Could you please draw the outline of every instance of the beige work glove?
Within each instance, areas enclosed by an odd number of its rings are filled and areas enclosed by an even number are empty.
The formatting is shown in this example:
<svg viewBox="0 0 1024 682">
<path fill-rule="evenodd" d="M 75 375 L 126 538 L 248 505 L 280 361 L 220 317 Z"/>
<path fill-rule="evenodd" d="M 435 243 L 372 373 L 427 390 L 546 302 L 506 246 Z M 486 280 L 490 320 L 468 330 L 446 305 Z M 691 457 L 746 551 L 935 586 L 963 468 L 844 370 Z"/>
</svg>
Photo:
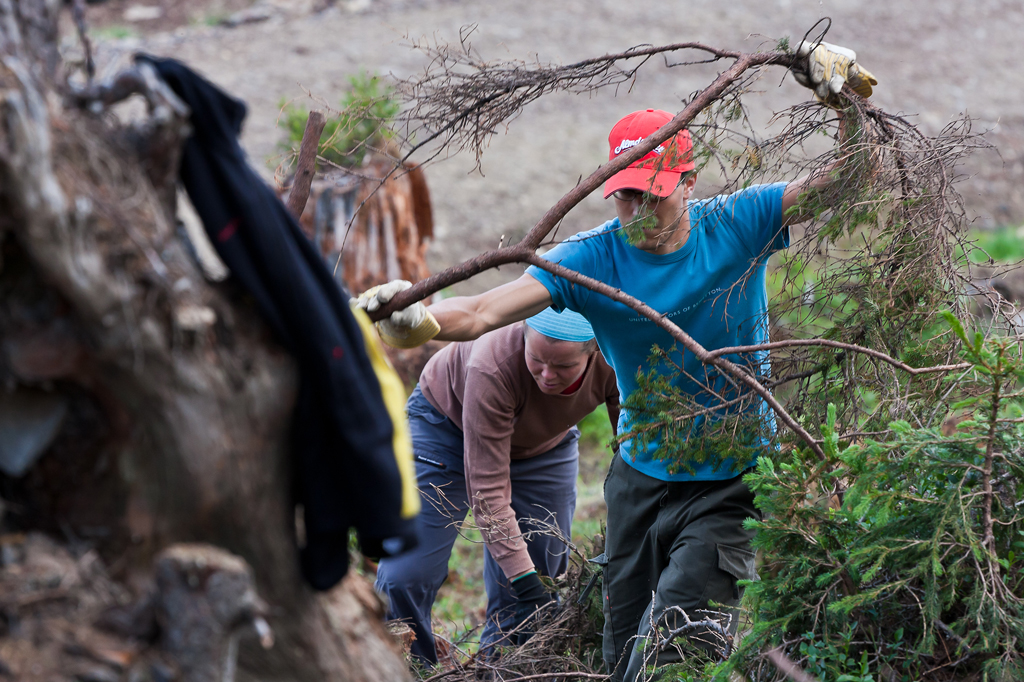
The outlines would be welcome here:
<svg viewBox="0 0 1024 682">
<path fill-rule="evenodd" d="M 803 40 L 797 50 L 797 55 L 804 59 L 790 67 L 795 79 L 801 84 L 813 90 L 817 100 L 831 106 L 838 105 L 838 96 L 845 81 L 859 96 L 866 98 L 871 96 L 873 85 L 877 85 L 878 81 L 871 73 L 856 63 L 856 53 L 852 50 L 824 42 L 816 44 Z"/>
<path fill-rule="evenodd" d="M 376 326 L 382 340 L 392 347 L 404 349 L 417 347 L 436 336 L 440 331 L 439 325 L 434 317 L 422 302 L 418 302 L 404 309 L 393 312 L 389 317 L 377 322 Z M 389 302 L 398 293 L 412 286 L 410 282 L 403 280 L 393 280 L 385 284 L 373 287 L 360 294 L 355 300 L 355 305 L 369 313 L 374 312 Z"/>
</svg>

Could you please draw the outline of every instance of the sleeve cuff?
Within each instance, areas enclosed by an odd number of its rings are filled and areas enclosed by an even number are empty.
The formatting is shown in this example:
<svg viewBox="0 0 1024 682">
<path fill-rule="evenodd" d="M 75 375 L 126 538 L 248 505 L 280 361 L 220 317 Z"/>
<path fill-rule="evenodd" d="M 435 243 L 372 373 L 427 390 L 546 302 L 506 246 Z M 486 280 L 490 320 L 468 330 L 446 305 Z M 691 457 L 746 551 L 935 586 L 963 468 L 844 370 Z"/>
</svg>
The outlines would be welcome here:
<svg viewBox="0 0 1024 682">
<path fill-rule="evenodd" d="M 526 548 L 511 552 L 501 557 L 495 556 L 494 547 L 488 544 L 488 548 L 498 564 L 507 579 L 511 580 L 512 576 L 518 576 L 531 570 L 535 570 L 534 564 Z"/>
<path fill-rule="evenodd" d="M 552 301 L 551 307 L 557 312 L 562 312 L 564 308 L 559 298 L 559 293 L 555 281 L 556 276 L 534 265 L 530 265 L 524 273 L 530 276 L 541 284 L 547 289 Z"/>
</svg>

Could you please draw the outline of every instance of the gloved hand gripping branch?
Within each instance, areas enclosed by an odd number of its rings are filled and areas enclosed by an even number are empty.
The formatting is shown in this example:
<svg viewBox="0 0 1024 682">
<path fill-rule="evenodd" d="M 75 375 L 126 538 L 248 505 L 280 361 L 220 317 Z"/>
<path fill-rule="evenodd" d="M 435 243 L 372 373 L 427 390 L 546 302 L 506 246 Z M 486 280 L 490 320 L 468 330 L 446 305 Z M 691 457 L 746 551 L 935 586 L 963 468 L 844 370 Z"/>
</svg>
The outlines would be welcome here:
<svg viewBox="0 0 1024 682">
<path fill-rule="evenodd" d="M 377 322 L 376 326 L 382 340 L 390 346 L 403 349 L 414 348 L 433 338 L 440 332 L 439 324 L 422 302 L 418 302 L 404 309 L 393 312 L 390 317 Z M 378 310 L 389 302 L 396 294 L 413 286 L 410 282 L 403 280 L 393 280 L 385 284 L 373 287 L 360 294 L 355 301 L 356 306 L 369 313 Z"/>
<path fill-rule="evenodd" d="M 536 613 L 552 602 L 557 601 L 557 596 L 545 589 L 535 570 L 511 581 L 510 587 L 517 600 L 514 625 L 515 629 L 514 642 L 517 646 L 523 644 L 533 636 L 536 623 Z"/>
<path fill-rule="evenodd" d="M 794 77 L 800 84 L 813 90 L 818 101 L 830 106 L 839 106 L 838 97 L 844 83 L 848 83 L 855 92 L 866 99 L 872 95 L 872 86 L 877 85 L 878 81 L 871 73 L 856 63 L 856 54 L 853 50 L 823 42 L 801 41 L 796 53 L 800 59 L 790 69 Z"/>
</svg>

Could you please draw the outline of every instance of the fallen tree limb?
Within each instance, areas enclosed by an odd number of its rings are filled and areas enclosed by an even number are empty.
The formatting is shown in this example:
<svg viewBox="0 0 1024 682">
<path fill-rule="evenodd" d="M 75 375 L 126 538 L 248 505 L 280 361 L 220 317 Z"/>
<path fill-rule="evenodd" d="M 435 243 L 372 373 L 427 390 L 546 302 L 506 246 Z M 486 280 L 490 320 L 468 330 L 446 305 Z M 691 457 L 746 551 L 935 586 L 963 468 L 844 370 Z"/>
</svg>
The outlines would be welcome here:
<svg viewBox="0 0 1024 682">
<path fill-rule="evenodd" d="M 399 294 L 388 304 L 371 315 L 372 319 L 379 320 L 446 287 L 469 278 L 482 271 L 498 265 L 515 262 L 532 264 L 624 303 L 662 327 L 704 363 L 715 365 L 747 386 L 768 402 L 784 424 L 792 430 L 820 457 L 825 457 L 820 445 L 785 409 L 759 381 L 735 364 L 713 356 L 681 329 L 659 313 L 640 301 L 593 279 L 542 259 L 535 252 L 545 238 L 571 209 L 615 174 L 637 161 L 691 123 L 698 114 L 716 100 L 750 68 L 767 64 L 791 64 L 793 55 L 777 52 L 754 54 L 729 54 L 737 60 L 693 99 L 672 120 L 643 142 L 605 164 L 576 186 L 546 212 L 538 222 L 518 244 L 483 254 L 428 278 Z"/>
<path fill-rule="evenodd" d="M 801 346 L 831 347 L 875 359 L 915 376 L 961 370 L 967 366 L 950 362 L 929 367 L 913 367 L 888 353 L 867 347 L 858 336 L 838 341 L 827 339 L 801 339 L 707 351 L 688 334 L 639 300 L 563 268 L 553 268 L 535 253 L 571 209 L 613 175 L 633 163 L 684 128 L 696 126 L 695 117 L 717 104 L 733 100 L 754 69 L 766 65 L 792 66 L 795 56 L 785 51 L 750 54 L 717 50 L 694 42 L 611 55 L 563 67 L 539 67 L 533 71 L 518 63 L 492 65 L 476 61 L 470 50 L 449 60 L 478 72 L 466 74 L 448 68 L 449 82 L 429 75 L 413 85 L 421 89 L 427 111 L 423 118 L 437 123 L 432 130 L 455 146 L 467 146 L 467 136 L 488 134 L 497 115 L 510 115 L 552 88 L 580 92 L 610 84 L 622 74 L 609 75 L 608 69 L 619 60 L 681 49 L 702 50 L 710 54 L 709 61 L 731 58 L 735 61 L 706 88 L 695 95 L 673 119 L 645 141 L 608 162 L 579 183 L 548 210 L 519 243 L 489 251 L 428 278 L 396 296 L 390 304 L 372 314 L 375 320 L 490 268 L 509 263 L 530 263 L 621 302 L 659 325 L 703 363 L 715 367 L 765 400 L 785 425 L 821 457 L 820 443 L 773 397 L 767 385 L 740 366 L 725 359 L 726 355 Z M 870 165 L 878 162 L 879 144 L 888 144 L 904 196 L 912 198 L 918 189 L 907 175 L 917 166 L 926 164 L 912 154 L 924 154 L 925 162 L 937 162 L 959 149 L 954 145 L 935 148 L 909 124 L 874 107 L 846 87 L 843 92 L 860 126 L 876 124 L 880 131 L 871 147 L 862 136 L 852 140 L 843 135 L 847 155 L 860 160 L 857 168 L 865 188 L 874 187 L 875 172 L 863 168 L 863 158 L 874 157 Z M 819 108 L 809 105 L 800 108 L 800 120 L 779 138 L 748 154 L 760 164 L 765 152 L 779 153 L 800 144 L 824 124 L 814 118 Z M 877 261 L 898 279 L 903 259 L 916 264 L 917 254 L 896 250 Z M 897 136 L 906 128 L 911 139 L 925 141 L 919 149 L 907 150 Z M 826 196 L 818 200 L 824 208 L 809 212 L 820 225 L 820 213 L 840 205 Z M 825 162 L 819 159 L 805 167 L 804 172 L 820 172 Z M 463 129 L 471 115 L 480 118 L 477 131 Z M 855 210 L 840 206 L 835 212 L 841 219 Z M 934 214 L 922 215 L 921 220 L 939 224 Z M 807 254 L 811 240 L 805 239 L 800 255 Z M 795 376 L 807 377 L 817 373 L 801 370 Z M 712 149 L 721 164 L 729 159 Z M 940 193 L 949 188 L 943 173 Z M 785 381 L 772 381 L 774 387 Z"/>
</svg>

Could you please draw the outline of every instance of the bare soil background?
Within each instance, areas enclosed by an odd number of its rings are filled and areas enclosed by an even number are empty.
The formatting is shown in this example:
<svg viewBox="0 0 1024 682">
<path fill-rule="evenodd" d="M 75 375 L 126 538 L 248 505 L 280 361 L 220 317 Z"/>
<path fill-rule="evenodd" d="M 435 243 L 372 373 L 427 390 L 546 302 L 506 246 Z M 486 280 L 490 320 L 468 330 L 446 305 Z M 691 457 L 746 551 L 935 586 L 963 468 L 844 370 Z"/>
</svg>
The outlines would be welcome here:
<svg viewBox="0 0 1024 682">
<path fill-rule="evenodd" d="M 255 164 L 271 177 L 269 164 L 283 135 L 276 125 L 282 98 L 314 106 L 307 92 L 337 107 L 350 73 L 371 72 L 405 77 L 424 70 L 427 56 L 409 47 L 412 39 L 455 43 L 466 26 L 475 26 L 469 41 L 484 58 L 566 63 L 639 45 L 692 41 L 747 51 L 774 47 L 781 36 L 796 41 L 823 15 L 834 21 L 827 40 L 857 49 L 859 59 L 880 81 L 873 99 L 888 111 L 905 113 L 930 135 L 964 112 L 997 148 L 975 154 L 963 169 L 962 191 L 970 215 L 981 228 L 1024 223 L 1024 74 L 1019 37 L 1024 34 L 1024 8 L 1018 0 L 977 0 L 968 4 L 952 0 L 734 0 L 730 2 L 573 0 L 513 0 L 501 3 L 478 0 L 265 0 L 255 5 L 247 0 L 110 0 L 86 10 L 97 47 L 101 75 L 112 74 L 140 50 L 183 60 L 250 105 L 243 141 Z M 475 159 L 464 153 L 434 164 L 427 170 L 436 212 L 436 240 L 428 255 L 434 272 L 499 244 L 520 238 L 553 202 L 606 159 L 606 132 L 621 115 L 640 108 L 680 109 L 688 94 L 707 84 L 725 63 L 673 69 L 660 62 L 647 65 L 631 88 L 586 96 L 551 96 L 531 106 L 494 139 L 482 158 L 482 174 L 474 171 Z M 778 68 L 767 72 L 746 104 L 766 137 L 772 113 L 807 99 L 809 94 Z M 568 216 L 559 233 L 562 237 L 603 222 L 612 213 L 600 196 L 591 196 Z M 473 292 L 517 276 L 521 268 L 505 267 L 455 287 L 461 293 Z M 230 28 L 216 22 L 245 8 L 271 18 Z M 136 22 L 125 19 L 138 6 L 162 7 L 161 18 Z M 698 186 L 698 196 L 715 190 L 707 179 Z"/>
</svg>

